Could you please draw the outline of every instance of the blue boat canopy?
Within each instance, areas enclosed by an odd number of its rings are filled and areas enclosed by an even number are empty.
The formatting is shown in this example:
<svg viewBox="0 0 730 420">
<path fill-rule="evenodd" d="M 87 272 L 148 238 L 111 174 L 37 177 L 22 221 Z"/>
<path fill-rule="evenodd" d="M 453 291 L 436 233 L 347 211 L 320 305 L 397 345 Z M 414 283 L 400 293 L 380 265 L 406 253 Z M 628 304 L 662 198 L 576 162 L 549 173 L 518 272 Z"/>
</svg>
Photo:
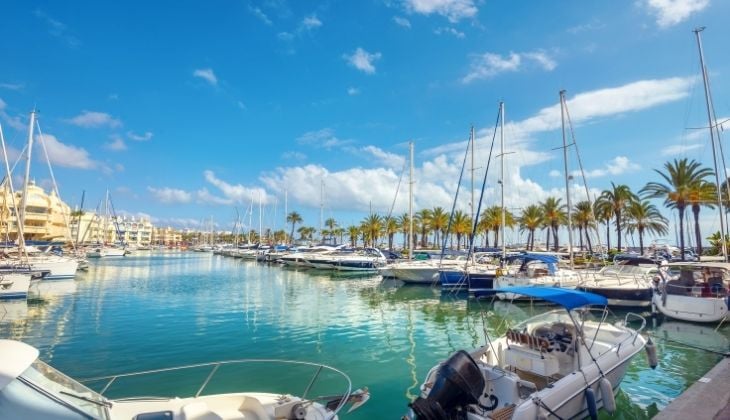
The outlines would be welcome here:
<svg viewBox="0 0 730 420">
<path fill-rule="evenodd" d="M 508 287 L 495 290 L 498 292 L 518 294 L 548 301 L 564 307 L 569 310 L 580 307 L 590 305 L 598 305 L 607 306 L 607 298 L 596 294 L 574 290 L 555 287 Z"/>
<path fill-rule="evenodd" d="M 527 253 L 522 256 L 525 260 L 534 261 L 539 261 L 543 262 L 547 264 L 557 264 L 559 260 L 557 256 L 549 254 L 535 254 Z"/>
</svg>

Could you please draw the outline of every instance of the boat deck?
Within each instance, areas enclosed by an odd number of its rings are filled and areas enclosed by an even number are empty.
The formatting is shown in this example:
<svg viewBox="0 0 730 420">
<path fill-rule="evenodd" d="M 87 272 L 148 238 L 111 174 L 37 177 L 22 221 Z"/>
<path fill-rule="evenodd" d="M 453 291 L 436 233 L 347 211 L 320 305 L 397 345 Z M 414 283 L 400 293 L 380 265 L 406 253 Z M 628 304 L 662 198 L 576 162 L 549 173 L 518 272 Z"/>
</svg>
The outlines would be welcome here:
<svg viewBox="0 0 730 420">
<path fill-rule="evenodd" d="M 671 403 L 653 419 L 658 420 L 690 419 L 688 418 L 715 420 L 730 419 L 730 371 L 730 358 L 724 358 L 713 368 Z"/>
</svg>

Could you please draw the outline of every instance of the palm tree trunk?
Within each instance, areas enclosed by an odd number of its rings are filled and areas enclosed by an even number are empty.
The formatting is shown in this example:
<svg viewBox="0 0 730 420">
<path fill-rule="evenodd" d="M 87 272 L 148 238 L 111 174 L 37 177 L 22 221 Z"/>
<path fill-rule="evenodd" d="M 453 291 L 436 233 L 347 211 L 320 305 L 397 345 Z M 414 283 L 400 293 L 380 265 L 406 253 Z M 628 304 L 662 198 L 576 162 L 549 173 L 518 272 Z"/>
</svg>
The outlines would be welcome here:
<svg viewBox="0 0 730 420">
<path fill-rule="evenodd" d="M 589 252 L 593 253 L 592 246 L 592 245 L 588 229 L 589 229 L 587 225 L 585 226 L 584 227 L 585 235 Z"/>
<path fill-rule="evenodd" d="M 694 218 L 695 236 L 696 244 L 697 248 L 697 256 L 702 255 L 703 249 L 702 250 L 701 238 L 702 240 L 700 229 L 699 221 L 700 205 L 692 205 L 692 210 Z"/>
<path fill-rule="evenodd" d="M 494 247 L 497 248 L 498 246 L 499 232 L 499 228 L 498 228 L 494 230 Z"/>
<path fill-rule="evenodd" d="M 685 261 L 684 250 L 685 252 L 684 229 L 684 216 L 685 206 L 678 206 L 679 219 L 680 247 L 681 257 L 681 261 Z"/>
<path fill-rule="evenodd" d="M 554 225 L 553 226 L 554 246 L 554 251 L 558 253 L 559 247 L 558 229 L 558 225 L 556 224 Z"/>
<path fill-rule="evenodd" d="M 617 232 L 617 243 L 618 251 L 621 252 L 622 248 L 621 226 L 621 214 L 618 210 L 615 214 L 615 220 Z"/>
<path fill-rule="evenodd" d="M 607 251 L 610 251 L 611 247 L 610 238 L 610 219 L 606 219 L 606 236 L 607 242 L 606 240 L 607 246 Z"/>
<path fill-rule="evenodd" d="M 548 226 L 547 228 L 546 243 L 546 250 L 549 250 L 550 248 L 551 231 L 551 227 Z"/>
<path fill-rule="evenodd" d="M 640 254 L 643 255 L 644 248 L 643 243 L 643 234 L 644 228 L 640 226 L 638 229 L 639 237 L 640 250 Z"/>
<path fill-rule="evenodd" d="M 582 251 L 584 250 L 583 231 L 582 226 L 579 225 L 578 229 L 579 231 L 580 246 L 580 250 Z"/>
</svg>

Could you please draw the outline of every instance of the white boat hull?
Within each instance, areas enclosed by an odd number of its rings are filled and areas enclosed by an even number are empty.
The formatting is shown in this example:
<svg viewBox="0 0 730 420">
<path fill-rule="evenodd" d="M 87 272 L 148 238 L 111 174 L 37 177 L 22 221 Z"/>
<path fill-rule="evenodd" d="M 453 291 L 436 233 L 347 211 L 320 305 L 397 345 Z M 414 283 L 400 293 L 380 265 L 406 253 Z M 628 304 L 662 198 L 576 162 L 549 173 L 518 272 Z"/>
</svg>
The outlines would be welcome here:
<svg viewBox="0 0 730 420">
<path fill-rule="evenodd" d="M 74 259 L 59 257 L 49 257 L 51 258 L 29 259 L 29 264 L 32 271 L 47 271 L 50 273 L 43 279 L 54 279 L 71 278 L 75 277 L 79 263 Z"/>
<path fill-rule="evenodd" d="M 0 299 L 23 299 L 27 298 L 31 280 L 30 274 L 14 273 L 0 274 Z"/>
<path fill-rule="evenodd" d="M 707 323 L 713 323 L 718 322 L 730 316 L 728 309 L 728 297 L 717 298 L 688 296 L 669 294 L 665 295 L 660 293 L 655 293 L 653 297 L 653 305 L 659 312 L 668 317 L 684 321 Z"/>
</svg>

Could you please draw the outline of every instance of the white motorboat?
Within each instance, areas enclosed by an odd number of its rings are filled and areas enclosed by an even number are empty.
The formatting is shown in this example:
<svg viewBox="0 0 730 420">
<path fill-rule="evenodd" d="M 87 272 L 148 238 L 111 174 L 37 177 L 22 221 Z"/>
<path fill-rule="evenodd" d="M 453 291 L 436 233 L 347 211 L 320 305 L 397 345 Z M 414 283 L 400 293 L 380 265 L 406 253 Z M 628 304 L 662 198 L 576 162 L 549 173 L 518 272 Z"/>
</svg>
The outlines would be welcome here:
<svg viewBox="0 0 730 420">
<path fill-rule="evenodd" d="M 334 251 L 338 248 L 330 246 L 323 245 L 319 246 L 306 248 L 300 248 L 293 252 L 283 256 L 278 260 L 286 266 L 297 267 L 306 267 L 311 268 L 312 266 L 306 261 L 309 259 L 316 258 L 320 254 Z"/>
<path fill-rule="evenodd" d="M 507 331 L 505 335 L 469 353 L 461 350 L 430 370 L 420 388 L 420 396 L 411 404 L 410 419 L 508 419 L 519 420 L 547 418 L 582 418 L 597 415 L 597 410 L 603 408 L 612 413 L 615 409 L 615 392 L 627 370 L 630 360 L 645 347 L 654 349 L 640 333 L 647 322 L 639 315 L 628 313 L 623 323 L 611 324 L 607 322 L 607 300 L 601 296 L 584 292 L 554 288 L 522 287 L 499 290 L 510 295 L 525 295 L 560 305 L 564 308 L 530 318 Z M 641 320 L 641 326 L 636 330 L 626 326 L 629 319 Z M 604 306 L 594 318 L 590 305 Z M 650 356 L 650 365 L 656 366 L 655 352 L 647 351 Z"/>
<path fill-rule="evenodd" d="M 622 261 L 621 263 L 607 266 L 596 272 L 580 272 L 582 279 L 577 288 L 584 291 L 598 294 L 607 297 L 609 306 L 636 307 L 647 307 L 651 305 L 653 290 L 653 280 L 658 271 L 656 265 L 650 260 L 640 259 Z"/>
<path fill-rule="evenodd" d="M 685 321 L 712 323 L 718 322 L 730 316 L 729 308 L 730 292 L 730 263 L 708 262 L 698 262 L 694 263 L 670 263 L 666 272 L 663 265 L 652 299 L 653 307 L 667 317 Z"/>
<path fill-rule="evenodd" d="M 0 299 L 23 299 L 27 298 L 28 293 L 31 281 L 31 273 L 7 272 L 0 274 Z"/>
<path fill-rule="evenodd" d="M 99 246 L 86 251 L 86 258 L 100 258 L 119 257 L 123 257 L 127 252 L 125 248 L 114 247 L 104 246 Z"/>
<path fill-rule="evenodd" d="M 350 272 L 373 273 L 377 272 L 379 268 L 385 265 L 387 260 L 386 258 L 380 250 L 375 248 L 366 248 L 361 250 L 357 250 L 349 256 L 344 256 L 336 260 L 335 265 L 336 270 L 344 272 Z"/>
<path fill-rule="evenodd" d="M 548 254 L 526 254 L 521 257 L 523 262 L 518 270 L 496 277 L 494 281 L 494 289 L 502 289 L 512 287 L 555 287 L 569 289 L 574 289 L 581 282 L 581 277 L 575 270 L 559 267 L 559 260 L 557 256 Z M 505 293 L 497 293 L 498 298 L 508 300 L 529 298 L 526 295 L 518 296 Z"/>
<path fill-rule="evenodd" d="M 439 271 L 443 269 L 448 269 L 461 267 L 465 262 L 465 257 L 460 256 L 450 259 L 444 259 L 440 261 L 436 259 L 403 261 L 394 263 L 388 266 L 392 271 L 394 278 L 410 284 L 432 284 L 436 285 L 440 283 Z"/>
<path fill-rule="evenodd" d="M 43 278 L 46 280 L 70 278 L 75 277 L 79 264 L 79 263 L 76 259 L 67 257 L 46 255 L 47 256 L 28 256 L 28 263 L 33 271 L 43 272 L 47 271 L 49 273 Z"/>
<path fill-rule="evenodd" d="M 367 389 L 352 392 L 350 379 L 339 370 L 327 366 L 302 362 L 282 362 L 288 365 L 309 366 L 315 374 L 301 397 L 288 394 L 253 392 L 238 392 L 204 395 L 205 390 L 217 372 L 251 363 L 268 365 L 280 361 L 266 360 L 246 360 L 218 362 L 92 379 L 84 382 L 90 383 L 105 384 L 99 393 L 59 372 L 38 359 L 38 350 L 24 343 L 11 340 L 0 340 L 0 406 L 0 419 L 29 419 L 62 420 L 81 419 L 124 420 L 135 419 L 139 420 L 272 419 L 336 419 L 338 411 L 348 404 L 352 404 L 350 411 L 365 403 L 369 397 Z M 146 383 L 145 379 L 155 374 L 185 374 L 190 369 L 199 371 L 206 368 L 211 371 L 193 397 L 138 397 L 111 399 L 102 396 L 111 385 L 129 378 Z M 346 390 L 341 394 L 326 397 L 306 398 L 309 392 L 323 370 L 322 376 L 336 374 L 341 379 L 345 378 Z M 250 378 L 243 377 L 241 381 L 250 383 Z"/>
</svg>

